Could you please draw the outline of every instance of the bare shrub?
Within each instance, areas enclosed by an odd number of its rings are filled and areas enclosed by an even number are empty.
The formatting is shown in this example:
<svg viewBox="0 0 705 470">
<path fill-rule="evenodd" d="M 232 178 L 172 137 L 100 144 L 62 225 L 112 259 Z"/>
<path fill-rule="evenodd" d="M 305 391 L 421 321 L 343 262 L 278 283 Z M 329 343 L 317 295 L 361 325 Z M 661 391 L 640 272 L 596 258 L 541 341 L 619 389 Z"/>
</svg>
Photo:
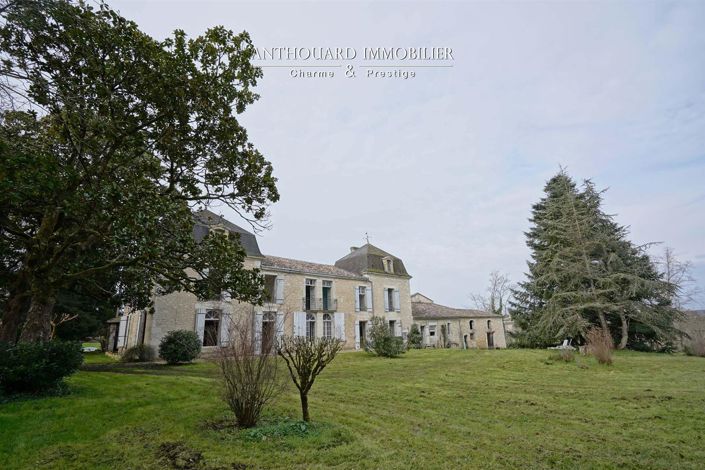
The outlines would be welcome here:
<svg viewBox="0 0 705 470">
<path fill-rule="evenodd" d="M 587 349 L 588 353 L 597 359 L 600 364 L 604 364 L 611 365 L 613 361 L 612 356 L 614 345 L 612 338 L 608 331 L 601 328 L 594 327 L 588 331 L 586 335 Z"/>
<path fill-rule="evenodd" d="M 307 422 L 310 420 L 308 408 L 308 394 L 316 378 L 335 357 L 338 352 L 342 349 L 344 342 L 336 338 L 309 338 L 302 336 L 289 336 L 281 339 L 278 348 L 278 353 L 284 360 L 289 370 L 291 378 L 299 391 L 302 409 L 302 419 Z"/>
<path fill-rule="evenodd" d="M 552 352 L 549 356 L 548 360 L 552 361 L 575 362 L 575 354 L 574 350 L 570 349 L 557 349 Z"/>
<path fill-rule="evenodd" d="M 684 350 L 687 355 L 692 356 L 705 357 L 705 332 L 701 331 L 694 332 L 696 333 L 691 333 L 689 341 L 684 345 Z"/>
<path fill-rule="evenodd" d="M 250 321 L 241 321 L 230 325 L 230 341 L 218 350 L 216 361 L 219 367 L 220 378 L 223 388 L 223 398 L 235 416 L 237 426 L 245 428 L 252 427 L 256 425 L 265 406 L 273 400 L 283 389 L 283 381 L 280 373 L 276 356 L 259 353 L 259 340 L 252 332 L 252 326 Z"/>
</svg>

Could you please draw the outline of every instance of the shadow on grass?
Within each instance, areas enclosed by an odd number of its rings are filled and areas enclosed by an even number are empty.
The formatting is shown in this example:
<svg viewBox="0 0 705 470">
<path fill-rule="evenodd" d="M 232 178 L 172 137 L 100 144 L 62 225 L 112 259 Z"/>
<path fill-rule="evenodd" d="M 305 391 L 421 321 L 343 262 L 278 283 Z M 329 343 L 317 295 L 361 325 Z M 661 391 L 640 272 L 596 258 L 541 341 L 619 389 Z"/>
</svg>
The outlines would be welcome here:
<svg viewBox="0 0 705 470">
<path fill-rule="evenodd" d="M 95 364 L 84 364 L 81 368 L 82 371 L 91 372 L 104 372 L 136 375 L 179 376 L 206 377 L 211 378 L 216 377 L 217 373 L 216 369 L 208 366 L 204 367 L 205 363 L 188 363 L 173 365 L 159 362 L 141 363 L 125 363 L 115 362 L 117 363 Z"/>
</svg>

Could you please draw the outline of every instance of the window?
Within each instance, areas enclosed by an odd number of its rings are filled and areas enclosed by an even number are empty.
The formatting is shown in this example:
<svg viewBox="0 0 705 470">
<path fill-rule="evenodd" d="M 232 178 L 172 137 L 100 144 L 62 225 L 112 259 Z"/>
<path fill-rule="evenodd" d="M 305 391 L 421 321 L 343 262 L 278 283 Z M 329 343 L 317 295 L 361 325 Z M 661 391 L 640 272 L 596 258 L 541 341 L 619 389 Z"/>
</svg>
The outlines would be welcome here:
<svg viewBox="0 0 705 470">
<path fill-rule="evenodd" d="M 304 309 L 307 311 L 315 310 L 315 293 L 316 279 L 306 279 L 305 284 L 305 288 Z"/>
<path fill-rule="evenodd" d="M 276 276 L 272 275 L 264 275 L 264 301 L 271 303 L 275 302 Z"/>
<path fill-rule="evenodd" d="M 474 340 L 475 339 L 475 335 L 474 331 L 471 331 L 469 334 L 469 338 L 470 340 Z"/>
<path fill-rule="evenodd" d="M 267 354 L 271 353 L 273 349 L 276 332 L 276 313 L 272 312 L 267 312 L 263 314 L 262 321 L 262 353 Z"/>
<path fill-rule="evenodd" d="M 492 329 L 491 324 L 491 320 L 487 320 L 487 329 L 490 330 Z"/>
<path fill-rule="evenodd" d="M 322 307 L 324 311 L 328 311 L 333 310 L 332 293 L 332 281 L 322 281 Z"/>
<path fill-rule="evenodd" d="M 389 323 L 389 329 L 392 336 L 396 336 L 396 328 L 395 330 L 396 325 L 396 321 L 392 320 L 390 320 Z"/>
<path fill-rule="evenodd" d="M 446 326 L 446 333 L 449 337 L 451 333 L 450 327 L 451 329 L 451 325 L 449 321 Z"/>
<path fill-rule="evenodd" d="M 384 258 L 383 259 L 383 264 L 385 272 L 392 273 L 394 272 L 393 267 L 393 262 L 391 258 L 386 257 Z"/>
<path fill-rule="evenodd" d="M 316 336 L 316 319 L 314 314 L 308 313 L 306 316 L 306 339 L 314 339 Z"/>
<path fill-rule="evenodd" d="M 366 293 L 366 288 L 365 286 L 361 286 L 358 289 L 359 310 L 363 311 L 367 310 Z"/>
<path fill-rule="evenodd" d="M 391 288 L 385 289 L 386 290 L 387 302 L 386 301 L 387 306 L 387 310 L 385 311 L 393 311 L 395 310 L 394 297 L 394 290 Z"/>
<path fill-rule="evenodd" d="M 323 337 L 326 338 L 332 338 L 332 316 L 327 313 L 323 315 Z"/>
<path fill-rule="evenodd" d="M 470 320 L 469 323 L 469 329 L 472 330 L 474 329 L 474 320 Z"/>
<path fill-rule="evenodd" d="M 218 344 L 219 329 L 220 323 L 220 311 L 216 310 L 208 310 L 205 316 L 205 320 L 203 342 L 203 346 L 217 346 Z"/>
<path fill-rule="evenodd" d="M 434 325 L 429 325 L 428 328 L 428 333 L 429 337 L 435 337 L 436 333 L 436 326 Z"/>
</svg>

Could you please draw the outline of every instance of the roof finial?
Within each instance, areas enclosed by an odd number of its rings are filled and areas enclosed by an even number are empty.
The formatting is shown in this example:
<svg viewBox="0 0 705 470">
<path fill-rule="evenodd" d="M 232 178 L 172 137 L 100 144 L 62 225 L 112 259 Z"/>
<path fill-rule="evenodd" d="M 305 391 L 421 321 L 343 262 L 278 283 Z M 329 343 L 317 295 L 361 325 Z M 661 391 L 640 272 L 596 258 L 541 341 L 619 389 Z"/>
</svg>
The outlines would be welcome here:
<svg viewBox="0 0 705 470">
<path fill-rule="evenodd" d="M 368 245 L 369 243 L 369 236 L 367 232 L 365 234 L 365 238 Z"/>
</svg>

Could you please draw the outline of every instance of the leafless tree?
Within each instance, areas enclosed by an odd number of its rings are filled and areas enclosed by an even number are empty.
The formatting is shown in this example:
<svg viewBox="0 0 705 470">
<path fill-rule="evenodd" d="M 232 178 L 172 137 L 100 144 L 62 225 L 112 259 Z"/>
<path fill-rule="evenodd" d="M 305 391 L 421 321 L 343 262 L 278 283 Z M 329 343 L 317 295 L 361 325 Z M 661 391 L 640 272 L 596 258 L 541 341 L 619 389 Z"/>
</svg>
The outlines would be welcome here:
<svg viewBox="0 0 705 470">
<path fill-rule="evenodd" d="M 66 322 L 76 319 L 78 316 L 78 314 L 72 314 L 59 312 L 55 312 L 52 316 L 50 322 L 51 330 L 50 335 L 50 339 L 54 339 L 56 335 L 56 330 L 59 325 Z"/>
<path fill-rule="evenodd" d="M 511 295 L 511 283 L 508 275 L 502 274 L 498 271 L 494 271 L 490 273 L 490 281 L 485 293 L 471 294 L 471 299 L 478 309 L 489 312 L 503 315 L 506 311 L 508 301 Z"/>
<path fill-rule="evenodd" d="M 223 391 L 223 398 L 235 415 L 237 426 L 245 428 L 256 425 L 263 409 L 269 403 L 283 390 L 283 380 L 276 356 L 265 354 L 260 354 L 259 340 L 253 332 L 251 319 L 230 322 L 232 323 L 222 327 L 229 327 L 230 333 L 230 341 L 218 349 L 217 359 Z"/>
<path fill-rule="evenodd" d="M 657 260 L 658 265 L 664 280 L 673 286 L 671 301 L 674 308 L 681 310 L 689 303 L 696 299 L 702 293 L 700 288 L 695 285 L 695 280 L 692 275 L 693 266 L 692 262 L 679 260 L 672 247 L 665 247 L 662 254 Z"/>
<path fill-rule="evenodd" d="M 307 422 L 310 420 L 308 405 L 308 394 L 316 378 L 335 357 L 338 352 L 342 349 L 344 342 L 336 338 L 317 338 L 311 339 L 301 336 L 286 336 L 281 339 L 278 345 L 278 353 L 284 360 L 288 368 L 293 381 L 299 391 L 302 409 L 303 420 Z"/>
</svg>

